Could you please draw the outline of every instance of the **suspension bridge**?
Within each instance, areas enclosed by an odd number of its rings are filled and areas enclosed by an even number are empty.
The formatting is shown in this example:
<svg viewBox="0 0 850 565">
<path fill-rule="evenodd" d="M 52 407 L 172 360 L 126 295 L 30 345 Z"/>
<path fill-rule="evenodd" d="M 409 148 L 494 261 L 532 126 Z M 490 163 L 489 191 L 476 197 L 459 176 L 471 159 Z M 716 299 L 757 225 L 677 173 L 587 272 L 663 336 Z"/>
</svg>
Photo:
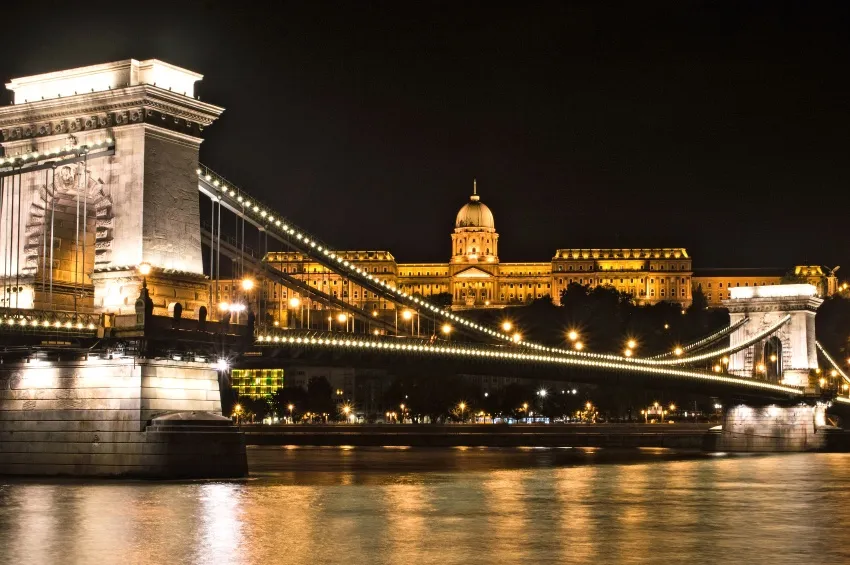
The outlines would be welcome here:
<svg viewBox="0 0 850 565">
<path fill-rule="evenodd" d="M 199 466 L 216 470 L 221 455 L 236 451 L 235 460 L 244 461 L 228 421 L 220 417 L 220 378 L 231 366 L 272 368 L 295 358 L 308 362 L 391 367 L 414 366 L 434 371 L 541 377 L 614 386 L 668 387 L 785 408 L 780 417 L 813 434 L 826 403 L 847 403 L 833 379 L 829 385 L 812 377 L 819 368 L 813 318 L 821 300 L 810 284 L 732 289 L 730 326 L 671 352 L 646 358 L 575 350 L 527 340 L 395 286 L 389 277 L 304 229 L 278 209 L 199 162 L 200 140 L 224 109 L 197 99 L 193 89 L 201 75 L 157 60 L 130 60 L 12 80 L 14 104 L 0 108 L 0 289 L 0 440 L 16 447 L 0 451 L 0 470 L 53 473 L 76 468 L 119 474 L 154 468 L 170 476 Z M 305 324 L 267 314 L 283 302 L 275 292 L 273 305 L 259 288 L 256 302 L 240 297 L 223 304 L 222 287 L 244 278 L 309 301 L 314 320 Z M 305 280 L 274 263 L 277 251 L 294 251 L 372 300 L 373 307 Z M 201 446 L 186 438 L 201 428 L 214 442 Z M 848 378 L 821 347 L 821 354 L 846 383 Z M 333 316 L 345 321 L 343 331 L 334 331 Z M 239 474 L 236 466 L 222 468 L 220 475 Z M 77 445 L 67 454 L 56 441 Z M 110 454 L 98 449 L 104 442 L 112 446 Z M 33 452 L 27 440 L 44 449 Z M 407 317 L 399 329 L 399 311 Z M 209 222 L 200 218 L 208 207 Z"/>
</svg>

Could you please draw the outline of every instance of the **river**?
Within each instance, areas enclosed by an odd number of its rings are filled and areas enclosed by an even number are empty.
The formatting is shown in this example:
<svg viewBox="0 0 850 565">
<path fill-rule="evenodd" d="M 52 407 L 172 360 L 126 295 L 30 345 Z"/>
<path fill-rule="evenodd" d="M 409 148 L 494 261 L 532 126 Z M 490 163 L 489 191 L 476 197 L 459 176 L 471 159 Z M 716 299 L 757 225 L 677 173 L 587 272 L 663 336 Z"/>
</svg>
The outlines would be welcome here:
<svg viewBox="0 0 850 565">
<path fill-rule="evenodd" d="M 277 564 L 506 564 L 575 563 L 588 564 L 849 563 L 850 553 L 843 539 L 850 520 L 850 454 L 720 455 L 675 453 L 668 450 L 520 449 L 290 448 L 248 448 L 253 477 L 247 480 L 174 482 L 0 479 L 0 561 L 5 564 Z"/>
</svg>

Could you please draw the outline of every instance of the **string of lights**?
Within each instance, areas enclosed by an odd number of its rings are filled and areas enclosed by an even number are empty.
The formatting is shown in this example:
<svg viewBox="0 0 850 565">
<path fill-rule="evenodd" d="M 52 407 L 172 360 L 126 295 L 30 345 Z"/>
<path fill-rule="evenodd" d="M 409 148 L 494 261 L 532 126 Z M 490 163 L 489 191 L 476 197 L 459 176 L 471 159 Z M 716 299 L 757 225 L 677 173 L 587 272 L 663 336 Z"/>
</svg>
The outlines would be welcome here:
<svg viewBox="0 0 850 565">
<path fill-rule="evenodd" d="M 745 324 L 749 322 L 749 318 L 744 318 L 733 324 L 729 325 L 714 333 L 690 344 L 681 346 L 682 352 L 687 352 L 709 344 L 731 333 Z M 675 352 L 667 352 L 646 358 L 647 359 L 661 359 L 675 355 Z"/>
<path fill-rule="evenodd" d="M 747 378 L 713 374 L 694 370 L 639 365 L 623 362 L 569 358 L 557 355 L 547 355 L 506 349 L 495 346 L 459 346 L 418 343 L 399 343 L 398 339 L 366 338 L 353 339 L 333 337 L 329 334 L 312 332 L 308 335 L 300 335 L 264 334 L 257 337 L 255 346 L 279 346 L 290 344 L 305 347 L 400 352 L 433 356 L 439 355 L 470 358 L 483 358 L 516 362 L 574 366 L 684 378 L 739 386 L 747 388 L 781 393 L 793 396 L 802 396 L 802 391 L 798 388 Z"/>
</svg>

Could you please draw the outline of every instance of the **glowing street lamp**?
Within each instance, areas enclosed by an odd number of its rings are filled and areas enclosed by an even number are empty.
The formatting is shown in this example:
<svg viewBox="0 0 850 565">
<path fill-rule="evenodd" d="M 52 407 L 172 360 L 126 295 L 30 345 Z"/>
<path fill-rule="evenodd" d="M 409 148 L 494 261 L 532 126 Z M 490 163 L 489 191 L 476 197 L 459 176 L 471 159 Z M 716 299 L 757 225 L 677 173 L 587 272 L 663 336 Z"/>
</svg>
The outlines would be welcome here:
<svg viewBox="0 0 850 565">
<path fill-rule="evenodd" d="M 289 306 L 292 308 L 296 308 L 300 307 L 301 303 L 300 299 L 296 297 L 292 297 L 289 301 Z"/>
<path fill-rule="evenodd" d="M 580 351 L 584 348 L 584 344 L 580 341 L 576 341 L 574 344 L 574 348 L 579 351 Z"/>
<path fill-rule="evenodd" d="M 541 398 L 545 398 L 546 397 L 548 393 L 546 389 L 545 388 L 541 388 L 538 392 L 538 394 Z"/>
<path fill-rule="evenodd" d="M 679 346 L 678 346 L 673 350 L 674 355 L 679 356 L 681 356 L 683 353 L 683 348 Z"/>
<path fill-rule="evenodd" d="M 403 319 L 407 320 L 411 320 L 413 316 L 412 312 L 409 310 L 404 310 L 402 313 L 402 315 Z"/>
<path fill-rule="evenodd" d="M 574 330 L 570 330 L 567 335 L 568 339 L 573 342 L 575 342 L 578 340 L 579 336 L 578 332 Z"/>
<path fill-rule="evenodd" d="M 512 340 L 516 343 L 520 342 L 521 338 L 521 335 L 518 333 L 514 333 L 512 337 Z"/>
<path fill-rule="evenodd" d="M 463 423 L 464 419 L 464 411 L 466 407 L 466 405 L 464 402 L 460 402 L 462 403 L 459 403 L 458 408 L 460 409 L 461 415 L 461 420 Z"/>
<path fill-rule="evenodd" d="M 150 263 L 144 262 L 143 262 L 139 264 L 137 268 L 140 274 L 144 277 L 145 277 L 150 274 L 151 270 L 151 266 Z"/>
<path fill-rule="evenodd" d="M 502 324 L 502 330 L 506 332 L 510 332 L 513 327 L 513 324 L 509 321 L 504 321 Z"/>
<path fill-rule="evenodd" d="M 343 313 L 341 313 L 337 316 L 337 320 L 341 323 L 342 323 L 346 322 L 347 318 L 347 315 Z"/>
<path fill-rule="evenodd" d="M 243 290 L 247 292 L 253 289 L 254 287 L 254 282 L 251 278 L 246 278 L 241 281 L 241 286 Z"/>
<path fill-rule="evenodd" d="M 451 333 L 452 329 L 451 325 L 447 324 L 444 324 L 441 329 L 442 333 L 448 336 Z"/>
<path fill-rule="evenodd" d="M 636 348 L 637 347 L 637 343 L 636 340 L 632 339 L 629 339 L 627 343 L 627 348 L 632 350 Z"/>
<path fill-rule="evenodd" d="M 287 408 L 288 408 L 289 413 L 290 417 L 290 423 L 294 423 L 293 418 L 293 414 L 294 406 L 293 404 L 289 404 Z"/>
<path fill-rule="evenodd" d="M 631 349 L 626 349 L 624 352 L 624 356 L 627 357 L 631 357 L 633 353 Z"/>
</svg>

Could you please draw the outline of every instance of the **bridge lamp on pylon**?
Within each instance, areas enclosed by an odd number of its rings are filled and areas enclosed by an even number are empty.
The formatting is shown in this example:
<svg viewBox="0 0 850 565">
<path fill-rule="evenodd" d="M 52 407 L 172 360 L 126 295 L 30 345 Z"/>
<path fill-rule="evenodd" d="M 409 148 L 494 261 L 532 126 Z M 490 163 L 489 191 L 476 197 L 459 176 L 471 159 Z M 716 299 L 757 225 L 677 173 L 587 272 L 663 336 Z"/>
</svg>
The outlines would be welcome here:
<svg viewBox="0 0 850 565">
<path fill-rule="evenodd" d="M 449 324 L 444 324 L 441 329 L 442 333 L 446 335 L 447 337 L 451 332 L 453 327 Z"/>
<path fill-rule="evenodd" d="M 292 308 L 296 308 L 300 307 L 301 303 L 300 299 L 297 297 L 293 297 L 289 299 L 289 306 Z"/>
<path fill-rule="evenodd" d="M 502 330 L 506 332 L 510 332 L 513 327 L 513 324 L 509 321 L 504 321 L 502 324 Z"/>
<path fill-rule="evenodd" d="M 629 339 L 626 344 L 628 349 L 633 350 L 637 347 L 637 341 L 633 339 Z"/>
<path fill-rule="evenodd" d="M 568 341 L 575 342 L 579 339 L 579 333 L 575 330 L 570 330 L 567 334 Z"/>
<path fill-rule="evenodd" d="M 574 348 L 578 351 L 579 351 L 583 350 L 584 346 L 583 342 L 579 341 L 576 341 L 574 344 Z"/>
<path fill-rule="evenodd" d="M 243 290 L 247 292 L 253 289 L 255 284 L 253 280 L 249 278 L 246 278 L 241 281 L 241 286 Z"/>
<path fill-rule="evenodd" d="M 679 346 L 676 346 L 673 352 L 675 356 L 681 356 L 683 353 L 683 348 Z"/>
<path fill-rule="evenodd" d="M 627 348 L 627 349 L 624 350 L 624 356 L 626 357 L 630 357 L 633 355 L 633 351 L 632 350 Z"/>
<path fill-rule="evenodd" d="M 521 340 L 521 334 L 517 333 L 514 333 L 512 337 L 512 339 L 515 343 L 519 343 Z"/>
</svg>

